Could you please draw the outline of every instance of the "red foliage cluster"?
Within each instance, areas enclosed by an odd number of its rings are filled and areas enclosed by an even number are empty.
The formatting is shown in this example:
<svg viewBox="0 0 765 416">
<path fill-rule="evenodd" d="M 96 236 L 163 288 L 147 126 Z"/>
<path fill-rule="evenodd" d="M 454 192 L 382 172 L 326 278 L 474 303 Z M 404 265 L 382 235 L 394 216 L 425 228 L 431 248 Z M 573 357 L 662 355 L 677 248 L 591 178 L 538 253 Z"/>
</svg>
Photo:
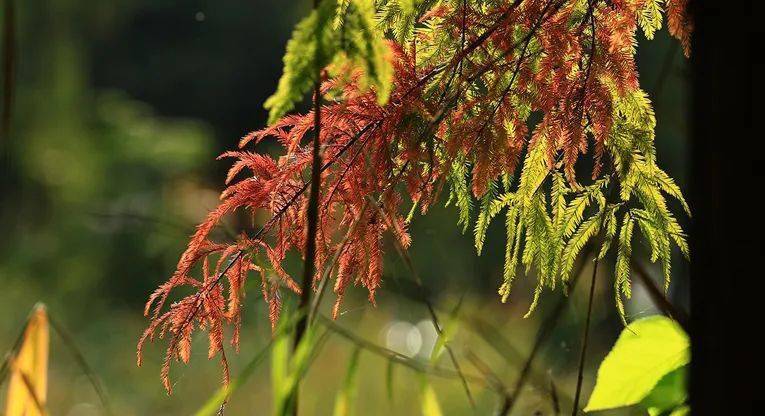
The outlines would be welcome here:
<svg viewBox="0 0 765 416">
<path fill-rule="evenodd" d="M 387 230 L 404 249 L 411 243 L 402 213 L 405 193 L 424 213 L 442 190 L 452 163 L 472 163 L 472 193 L 479 197 L 500 174 L 515 172 L 523 150 L 541 140 L 546 140 L 549 164 L 562 163 L 570 183 L 576 184 L 574 164 L 592 146 L 596 162 L 594 177 L 603 165 L 604 143 L 612 125 L 612 88 L 628 92 L 638 86 L 633 50 L 640 0 L 591 0 L 585 16 L 576 15 L 575 2 L 563 0 L 517 0 L 485 10 L 461 6 L 456 10 L 445 4 L 423 15 L 420 20 L 441 19 L 440 29 L 452 39 L 452 55 L 418 62 L 416 44 L 428 44 L 433 33 L 418 33 L 410 46 L 389 42 L 394 73 L 393 91 L 388 104 L 379 105 L 374 91 L 362 89 L 358 74 L 324 80 L 321 93 L 329 98 L 321 108 L 321 133 L 322 165 L 315 282 L 320 282 L 331 258 L 337 256 L 334 290 L 336 297 L 334 316 L 350 283 L 364 285 L 373 303 L 382 275 L 382 239 Z M 209 332 L 209 357 L 220 354 L 225 369 L 224 325 L 233 326 L 231 344 L 238 348 L 244 282 L 251 270 L 259 273 L 273 326 L 278 318 L 283 288 L 299 293 L 300 287 L 280 266 L 290 249 L 303 253 L 306 243 L 307 177 L 312 161 L 310 143 L 305 142 L 312 136 L 314 117 L 311 113 L 286 116 L 273 125 L 245 136 L 240 143 L 241 150 L 269 137 L 277 139 L 285 151 L 278 159 L 244 150 L 225 152 L 221 157 L 234 159 L 219 206 L 199 225 L 171 278 L 152 294 L 145 308 L 152 321 L 139 342 L 139 364 L 144 341 L 169 334 L 170 342 L 162 372 L 165 387 L 170 391 L 169 367 L 173 357 L 188 362 L 192 333 L 196 327 Z M 210 233 L 223 217 L 239 209 L 268 214 L 268 220 L 258 232 L 226 244 L 210 240 Z M 670 32 L 687 46 L 690 32 L 684 0 L 667 1 Z M 195 292 L 164 309 L 173 288 L 189 285 Z M 527 121 L 531 112 L 543 115 L 530 135 Z M 254 265 L 256 255 L 266 256 L 267 264 Z M 481 93 L 469 92 L 478 80 L 483 86 Z M 201 263 L 201 278 L 192 277 L 192 270 Z M 592 136 L 584 133 L 591 126 Z"/>
<path fill-rule="evenodd" d="M 691 44 L 691 35 L 694 25 L 689 12 L 688 3 L 689 0 L 666 0 L 666 9 L 669 33 L 680 41 L 686 56 L 690 56 Z"/>
</svg>

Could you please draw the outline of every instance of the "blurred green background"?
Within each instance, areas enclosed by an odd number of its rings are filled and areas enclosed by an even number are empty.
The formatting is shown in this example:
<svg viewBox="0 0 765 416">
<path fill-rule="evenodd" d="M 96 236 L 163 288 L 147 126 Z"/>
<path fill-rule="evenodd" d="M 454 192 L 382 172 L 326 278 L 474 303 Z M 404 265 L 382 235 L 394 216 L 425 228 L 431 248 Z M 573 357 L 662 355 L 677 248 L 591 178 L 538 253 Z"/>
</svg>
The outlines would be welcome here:
<svg viewBox="0 0 765 416">
<path fill-rule="evenodd" d="M 157 0 L 25 0 L 16 2 L 16 76 L 11 134 L 0 145 L 0 349 L 10 349 L 35 301 L 45 301 L 53 318 L 67 328 L 105 386 L 117 415 L 183 415 L 193 413 L 220 384 L 218 363 L 206 360 L 206 339 L 198 338 L 190 366 L 175 365 L 170 375 L 176 391 L 168 398 L 158 379 L 164 344 L 149 346 L 143 368 L 135 366 L 135 342 L 147 323 L 141 314 L 147 294 L 169 276 L 195 224 L 216 204 L 228 161 L 214 161 L 217 155 L 235 146 L 240 136 L 263 125 L 266 114 L 261 104 L 274 89 L 281 70 L 281 56 L 291 29 L 310 5 L 274 0 L 177 1 Z M 504 235 L 500 225 L 491 228 L 483 256 L 476 257 L 470 233 L 461 235 L 453 208 L 434 207 L 428 216 L 414 219 L 412 258 L 435 304 L 444 318 L 463 299 L 454 347 L 465 373 L 481 374 L 467 357 L 474 355 L 487 364 L 506 385 L 512 387 L 539 330 L 562 294 L 545 292 L 537 312 L 528 319 L 521 318 L 528 307 L 534 278 L 520 278 L 509 303 L 502 305 L 496 293 L 502 274 Z M 424 360 L 432 347 L 434 335 L 425 306 L 404 296 L 411 287 L 406 269 L 389 246 L 384 285 L 376 308 L 370 306 L 361 290 L 352 290 L 337 323 L 367 340 Z M 658 161 L 686 189 L 687 61 L 663 31 L 651 43 L 642 39 L 638 54 L 642 84 L 656 104 Z M 562 316 L 535 363 L 533 380 L 523 391 L 514 414 L 553 414 L 550 386 L 554 385 L 564 411 L 571 403 L 586 303 L 581 283 L 569 298 Z M 392 404 L 386 392 L 386 361 L 365 350 L 360 357 L 357 411 L 361 414 L 418 414 L 418 373 L 397 365 Z M 87 379 L 59 339 L 52 334 L 49 406 L 52 415 L 102 415 L 98 400 Z M 301 414 L 330 414 L 353 346 L 341 336 L 331 335 L 309 372 L 302 391 Z M 593 334 L 584 387 L 588 398 L 596 367 L 622 328 L 615 310 L 608 267 L 603 267 L 596 299 Z M 241 354 L 229 353 L 234 377 L 268 340 L 270 331 L 256 283 L 252 281 L 245 308 Z M 229 414 L 267 414 L 270 410 L 270 379 L 266 362 L 231 400 Z M 430 377 L 445 414 L 471 414 L 459 379 Z M 687 262 L 676 259 L 671 294 L 678 304 L 687 304 Z M 478 384 L 470 386 L 478 403 L 478 414 L 489 414 L 499 401 L 494 393 Z M 640 287 L 628 305 L 631 318 L 656 311 Z M 437 365 L 450 368 L 449 360 L 441 359 Z M 261 150 L 275 150 L 266 143 Z"/>
</svg>

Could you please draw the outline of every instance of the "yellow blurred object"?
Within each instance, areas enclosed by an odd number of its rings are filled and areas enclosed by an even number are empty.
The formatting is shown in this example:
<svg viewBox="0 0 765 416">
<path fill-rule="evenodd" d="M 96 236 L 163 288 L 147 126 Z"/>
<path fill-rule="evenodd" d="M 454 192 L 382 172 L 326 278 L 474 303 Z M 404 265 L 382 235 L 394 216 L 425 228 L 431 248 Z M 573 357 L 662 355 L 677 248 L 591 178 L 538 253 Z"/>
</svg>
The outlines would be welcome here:
<svg viewBox="0 0 765 416">
<path fill-rule="evenodd" d="M 21 346 L 16 353 L 10 360 L 9 366 L 10 372 L 10 383 L 8 389 L 6 401 L 5 416 L 40 416 L 45 415 L 45 406 L 47 394 L 47 375 L 49 344 L 49 322 L 45 306 L 41 304 L 35 307 L 24 332 Z"/>
</svg>

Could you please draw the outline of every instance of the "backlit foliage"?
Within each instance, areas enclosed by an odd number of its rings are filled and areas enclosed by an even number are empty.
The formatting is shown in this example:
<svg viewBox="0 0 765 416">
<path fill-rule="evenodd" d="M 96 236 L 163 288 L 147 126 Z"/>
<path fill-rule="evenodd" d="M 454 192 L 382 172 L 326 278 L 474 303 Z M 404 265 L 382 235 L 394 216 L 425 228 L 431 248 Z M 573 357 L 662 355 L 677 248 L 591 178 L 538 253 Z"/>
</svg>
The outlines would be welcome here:
<svg viewBox="0 0 765 416">
<path fill-rule="evenodd" d="M 273 325 L 278 319 L 282 297 L 301 288 L 281 266 L 289 251 L 304 252 L 314 113 L 287 114 L 315 83 L 316 68 L 323 68 L 321 122 L 322 167 L 315 284 L 326 275 L 333 280 L 336 316 L 348 285 L 362 285 L 373 303 L 382 278 L 383 238 L 387 233 L 405 250 L 411 243 L 406 226 L 417 212 L 424 214 L 443 192 L 459 211 L 458 224 L 465 230 L 474 222 L 476 248 L 480 254 L 490 222 L 503 214 L 507 236 L 504 276 L 498 292 L 506 302 L 519 268 L 539 277 L 529 314 L 545 289 L 565 286 L 583 249 L 591 243 L 599 259 L 613 253 L 616 259 L 614 284 L 618 309 L 624 319 L 623 297 L 630 298 L 630 258 L 636 229 L 650 245 L 651 261 L 659 261 L 668 284 L 672 245 L 689 255 L 683 232 L 667 204 L 668 195 L 689 210 L 676 183 L 658 166 L 654 144 L 655 117 L 649 99 L 640 88 L 634 59 L 639 29 L 649 40 L 662 26 L 662 14 L 667 10 L 669 32 L 688 50 L 691 27 L 684 0 L 377 0 L 326 0 L 297 26 L 287 47 L 284 73 L 275 94 L 267 102 L 271 124 L 242 138 L 239 149 L 220 156 L 234 160 L 220 204 L 197 229 L 171 278 L 152 294 L 145 309 L 152 322 L 139 342 L 139 358 L 144 341 L 167 335 L 171 339 L 161 377 L 169 391 L 169 363 L 174 359 L 189 361 L 193 329 L 209 332 L 209 357 L 220 355 L 225 370 L 224 325 L 233 327 L 230 343 L 238 348 L 242 301 L 248 275 L 258 275 Z M 211 231 L 228 215 L 240 209 L 266 222 L 232 242 L 211 241 Z M 264 139 L 277 139 L 284 153 L 276 158 L 246 150 Z M 194 293 L 164 308 L 174 288 L 188 286 Z"/>
</svg>

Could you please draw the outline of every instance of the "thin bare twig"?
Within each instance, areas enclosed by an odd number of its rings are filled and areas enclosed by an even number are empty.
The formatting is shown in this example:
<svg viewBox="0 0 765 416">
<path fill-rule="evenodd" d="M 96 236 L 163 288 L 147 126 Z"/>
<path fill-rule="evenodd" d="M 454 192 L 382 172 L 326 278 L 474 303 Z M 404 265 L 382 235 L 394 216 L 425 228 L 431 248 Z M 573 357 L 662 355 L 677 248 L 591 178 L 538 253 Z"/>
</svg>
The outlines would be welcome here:
<svg viewBox="0 0 765 416">
<path fill-rule="evenodd" d="M 632 258 L 631 263 L 632 269 L 636 271 L 636 274 L 646 288 L 649 295 L 656 306 L 667 316 L 673 319 L 689 334 L 689 319 L 686 313 L 674 305 L 661 290 L 650 276 L 644 266 Z"/>
<path fill-rule="evenodd" d="M 12 358 L 19 350 L 24 339 L 24 334 L 36 309 L 35 306 L 30 312 L 25 319 L 22 325 L 22 327 L 10 350 L 7 351 L 4 357 L 2 365 L 0 365 L 0 385 L 1 387 L 6 378 L 6 373 L 9 371 Z"/>
<path fill-rule="evenodd" d="M 30 380 L 29 375 L 22 371 L 18 374 L 20 374 L 22 382 L 30 396 L 35 407 L 41 415 L 46 416 L 50 413 L 47 411 L 45 403 L 38 397 L 35 391 L 34 383 Z"/>
<path fill-rule="evenodd" d="M 500 409 L 498 413 L 500 416 L 513 400 L 507 388 L 500 378 L 496 375 L 489 365 L 484 362 L 481 358 L 470 350 L 469 349 L 466 353 L 468 359 L 484 376 L 488 380 L 495 386 L 495 389 L 500 395 L 501 400 Z"/>
<path fill-rule="evenodd" d="M 589 341 L 589 332 L 591 320 L 594 294 L 596 283 L 598 267 L 600 258 L 597 254 L 594 261 L 589 291 L 587 312 L 584 329 L 583 328 L 582 344 L 578 367 L 577 377 L 577 381 L 572 409 L 572 416 L 576 416 L 579 410 L 579 401 L 581 396 L 581 392 L 587 349 Z M 603 207 L 600 216 L 600 221 L 597 234 L 600 235 L 607 216 L 608 206 L 607 202 Z M 616 186 L 612 185 L 607 200 L 612 200 L 616 191 Z"/>
<path fill-rule="evenodd" d="M 549 383 L 550 387 L 550 395 L 552 410 L 554 416 L 558 416 L 561 412 L 560 403 L 559 397 L 553 379 L 551 378 Z"/>
<path fill-rule="evenodd" d="M 321 119 L 320 102 L 321 98 L 320 87 L 320 80 L 317 80 L 314 92 L 314 125 L 315 135 L 312 148 L 312 154 L 313 158 L 309 197 L 306 215 L 308 224 L 304 264 L 304 268 L 299 309 L 303 310 L 309 306 L 315 268 L 316 242 L 318 227 L 318 213 L 321 167 L 320 139 L 321 125 Z M 295 336 L 293 348 L 297 346 L 302 339 L 306 329 L 307 315 L 298 321 Z"/>
<path fill-rule="evenodd" d="M 570 300 L 570 296 L 562 295 L 556 304 L 549 317 L 543 323 L 538 331 L 531 351 L 525 362 L 511 394 L 514 400 L 510 402 L 504 412 L 499 415 L 510 415 L 531 373 L 534 361 L 540 352 L 542 347 L 552 333 L 553 330 L 562 317 L 566 307 Z M 568 287 L 568 292 L 572 293 L 582 273 L 585 264 L 591 253 L 594 249 L 592 245 L 588 245 L 582 255 L 582 259 L 578 266 Z"/>
<path fill-rule="evenodd" d="M 394 238 L 393 241 L 397 252 L 404 262 L 412 277 L 415 284 L 422 294 L 424 289 L 421 278 L 417 272 L 410 257 L 398 240 Z M 426 296 L 422 296 L 420 300 L 425 304 L 435 329 L 439 337 L 443 337 L 443 331 L 439 319 L 431 302 Z M 449 343 L 445 341 L 444 346 L 457 373 L 462 375 L 462 371 L 455 354 Z M 388 224 L 391 229 L 395 229 L 393 222 L 382 209 L 377 202 L 370 198 L 370 204 L 378 211 L 380 215 Z M 475 409 L 475 402 L 467 382 L 464 377 L 460 377 L 465 391 L 472 408 Z"/>
<path fill-rule="evenodd" d="M 113 414 L 108 397 L 100 381 L 92 367 L 88 363 L 84 355 L 77 345 L 69 332 L 49 313 L 48 318 L 49 324 L 59 336 L 84 374 L 85 374 L 97 395 L 106 414 L 111 415 Z"/>
<path fill-rule="evenodd" d="M 469 374 L 460 374 L 453 370 L 422 362 L 364 339 L 356 335 L 352 332 L 335 323 L 332 319 L 321 314 L 317 314 L 316 317 L 319 322 L 330 330 L 358 347 L 373 353 L 397 364 L 400 364 L 418 372 L 445 378 L 463 378 L 469 382 L 481 385 L 494 389 L 494 385 L 483 377 Z"/>
<path fill-rule="evenodd" d="M 49 325 L 59 336 L 72 355 L 77 364 L 88 378 L 96 393 L 107 415 L 113 415 L 104 389 L 95 373 L 74 341 L 73 337 L 60 325 L 49 311 L 47 317 Z M 25 320 L 23 324 L 20 332 L 12 347 L 7 353 L 0 369 L 0 386 L 5 380 L 7 371 L 9 370 L 14 356 L 18 353 L 31 318 L 39 306 L 34 306 Z M 44 407 L 44 403 L 40 402 L 31 387 L 31 383 L 26 374 L 22 373 L 22 378 L 40 412 L 44 414 L 48 414 Z"/>
<path fill-rule="evenodd" d="M 588 305 L 585 326 L 583 332 L 583 339 L 578 368 L 577 381 L 574 399 L 572 407 L 572 416 L 577 416 L 583 378 L 583 374 L 589 338 L 589 331 L 591 319 L 594 294 L 599 261 L 596 257 L 594 263 L 589 292 Z"/>
</svg>

